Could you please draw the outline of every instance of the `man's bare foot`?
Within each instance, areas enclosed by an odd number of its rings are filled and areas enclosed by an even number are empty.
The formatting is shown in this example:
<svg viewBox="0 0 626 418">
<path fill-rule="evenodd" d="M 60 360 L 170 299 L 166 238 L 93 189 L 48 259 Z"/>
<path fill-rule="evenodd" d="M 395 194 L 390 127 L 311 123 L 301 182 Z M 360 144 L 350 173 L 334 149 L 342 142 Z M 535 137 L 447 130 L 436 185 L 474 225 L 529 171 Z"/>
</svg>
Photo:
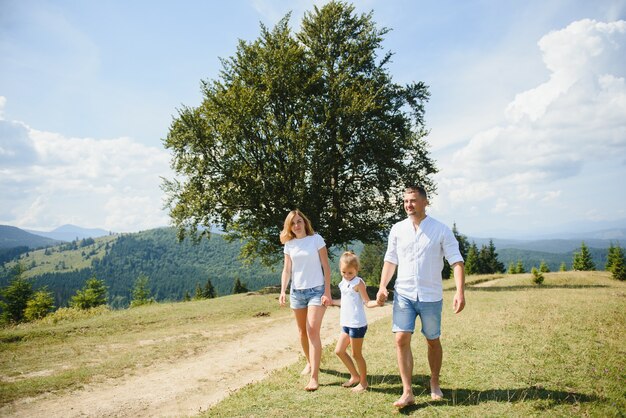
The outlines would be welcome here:
<svg viewBox="0 0 626 418">
<path fill-rule="evenodd" d="M 303 388 L 307 391 L 315 391 L 319 388 L 319 384 L 316 379 L 311 378 L 309 382 L 305 388 Z"/>
<path fill-rule="evenodd" d="M 359 377 L 351 377 L 348 381 L 342 384 L 343 387 L 348 388 L 353 386 L 359 382 L 360 381 Z"/>
<path fill-rule="evenodd" d="M 400 409 L 411 405 L 414 405 L 415 401 L 413 396 L 412 394 L 410 395 L 404 395 L 402 396 L 396 401 L 393 404 L 395 407 Z"/>
<path fill-rule="evenodd" d="M 363 386 L 362 384 L 358 384 L 358 385 L 352 388 L 351 391 L 355 393 L 361 393 L 366 391 L 368 387 L 368 385 Z"/>
<path fill-rule="evenodd" d="M 431 396 L 432 400 L 438 401 L 443 399 L 443 394 L 438 384 L 433 384 L 431 381 Z"/>
<path fill-rule="evenodd" d="M 311 373 L 311 367 L 309 363 L 308 362 L 302 371 L 301 370 L 301 375 L 307 375 Z"/>
</svg>

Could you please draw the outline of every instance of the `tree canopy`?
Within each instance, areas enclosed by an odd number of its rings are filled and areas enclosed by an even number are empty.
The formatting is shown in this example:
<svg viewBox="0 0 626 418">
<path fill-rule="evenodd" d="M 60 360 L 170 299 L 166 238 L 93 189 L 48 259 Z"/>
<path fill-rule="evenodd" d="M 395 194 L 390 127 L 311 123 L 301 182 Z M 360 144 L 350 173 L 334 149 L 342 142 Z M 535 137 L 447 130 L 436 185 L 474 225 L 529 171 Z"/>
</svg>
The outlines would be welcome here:
<svg viewBox="0 0 626 418">
<path fill-rule="evenodd" d="M 297 34 L 290 31 L 288 14 L 271 30 L 261 25 L 260 37 L 252 42 L 240 41 L 234 56 L 223 60 L 219 79 L 202 82 L 203 101 L 199 107 L 182 107 L 171 125 L 164 146 L 173 153 L 172 162 L 177 178 L 164 180 L 163 188 L 167 195 L 170 215 L 181 239 L 188 235 L 197 240 L 209 235 L 212 227 L 219 226 L 232 238 L 243 238 L 242 255 L 247 258 L 259 257 L 269 265 L 281 256 L 278 236 L 287 213 L 296 207 L 302 210 L 324 238 L 328 247 L 358 240 L 365 243 L 380 241 L 385 230 L 402 216 L 402 191 L 406 184 L 421 184 L 431 192 L 435 190 L 430 175 L 437 171 L 425 143 L 424 106 L 429 97 L 428 87 L 420 81 L 405 85 L 394 83 L 387 69 L 391 53 L 382 53 L 382 42 L 389 29 L 376 27 L 371 14 L 356 14 L 353 6 L 332 0 L 322 7 L 306 13 Z"/>
</svg>

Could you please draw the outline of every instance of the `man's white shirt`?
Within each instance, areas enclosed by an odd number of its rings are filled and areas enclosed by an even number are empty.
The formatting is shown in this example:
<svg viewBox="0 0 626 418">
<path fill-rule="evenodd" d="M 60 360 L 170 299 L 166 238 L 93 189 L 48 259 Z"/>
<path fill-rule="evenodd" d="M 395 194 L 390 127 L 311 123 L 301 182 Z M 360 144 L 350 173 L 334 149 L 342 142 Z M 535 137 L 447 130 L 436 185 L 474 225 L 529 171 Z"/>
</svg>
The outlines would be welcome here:
<svg viewBox="0 0 626 418">
<path fill-rule="evenodd" d="M 447 259 L 450 265 L 463 261 L 456 238 L 448 226 L 427 215 L 421 222 L 418 228 L 414 227 L 412 219 L 408 218 L 395 224 L 390 231 L 387 250 L 385 256 L 384 261 L 397 265 L 397 278 L 395 284 L 395 292 L 413 301 L 436 302 L 443 299 L 442 271 L 443 267 L 443 256 Z"/>
</svg>

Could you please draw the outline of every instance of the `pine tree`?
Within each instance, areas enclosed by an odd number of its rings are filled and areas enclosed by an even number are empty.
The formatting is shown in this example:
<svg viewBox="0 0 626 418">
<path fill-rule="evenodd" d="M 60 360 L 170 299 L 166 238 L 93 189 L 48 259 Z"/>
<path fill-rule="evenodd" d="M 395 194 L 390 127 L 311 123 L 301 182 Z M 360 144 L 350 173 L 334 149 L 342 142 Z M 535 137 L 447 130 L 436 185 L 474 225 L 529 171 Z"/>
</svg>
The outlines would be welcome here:
<svg viewBox="0 0 626 418">
<path fill-rule="evenodd" d="M 183 301 L 185 301 L 186 302 L 191 300 L 191 298 L 190 294 L 188 290 L 186 290 L 183 297 Z"/>
<path fill-rule="evenodd" d="M 238 276 L 235 280 L 233 290 L 233 294 L 245 293 L 249 291 L 246 286 L 245 284 L 240 281 L 239 277 Z"/>
<path fill-rule="evenodd" d="M 521 260 L 518 260 L 517 262 L 516 269 L 516 273 L 518 274 L 522 274 L 526 272 L 526 271 L 523 264 Z"/>
<path fill-rule="evenodd" d="M 486 274 L 501 273 L 505 271 L 504 264 L 499 261 L 495 246 L 491 238 L 488 246 L 483 247 L 481 254 L 484 250 L 484 256 L 481 257 L 483 261 L 481 264 L 483 269 L 482 274 Z"/>
<path fill-rule="evenodd" d="M 510 261 L 507 271 L 508 274 L 516 274 L 516 268 L 514 263 Z"/>
<path fill-rule="evenodd" d="M 567 267 L 565 262 L 562 262 L 560 266 L 559 271 L 563 272 L 567 271 Z"/>
<path fill-rule="evenodd" d="M 207 281 L 204 287 L 203 292 L 203 297 L 208 299 L 217 297 L 216 291 L 210 279 L 207 279 Z"/>
<path fill-rule="evenodd" d="M 595 265 L 591 257 L 591 255 L 583 240 L 581 244 L 580 252 L 575 253 L 573 259 L 573 270 L 582 271 L 591 271 L 595 270 Z"/>
<path fill-rule="evenodd" d="M 197 283 L 196 286 L 195 291 L 194 300 L 199 300 L 204 299 L 203 292 L 203 290 L 199 283 Z"/>
<path fill-rule="evenodd" d="M 0 298 L 1 296 L 0 306 L 2 309 L 2 322 L 21 322 L 24 318 L 24 312 L 27 306 L 28 301 L 33 295 L 33 289 L 32 284 L 28 279 L 24 278 L 23 273 L 27 270 L 21 262 L 12 269 L 12 279 L 6 287 L 0 290 Z"/>
<path fill-rule="evenodd" d="M 626 280 L 626 262 L 623 250 L 620 246 L 616 246 L 614 250 L 613 260 L 611 266 L 612 278 L 622 281 Z"/>
<path fill-rule="evenodd" d="M 540 264 L 539 271 L 542 273 L 546 273 L 550 272 L 550 270 L 547 264 L 543 259 Z"/>
<path fill-rule="evenodd" d="M 79 309 L 88 309 L 106 304 L 107 300 L 107 288 L 103 280 L 99 280 L 95 277 L 93 277 L 87 281 L 83 289 L 77 291 L 70 301 L 70 306 Z"/>
<path fill-rule="evenodd" d="M 27 321 L 32 321 L 40 319 L 44 317 L 54 310 L 54 299 L 52 293 L 44 288 L 35 292 L 32 297 L 28 301 L 24 312 L 24 316 Z"/>
<path fill-rule="evenodd" d="M 532 267 L 531 272 L 532 276 L 532 280 L 534 284 L 540 285 L 543 283 L 544 279 L 543 275 L 536 267 Z"/>
<path fill-rule="evenodd" d="M 608 271 L 612 271 L 612 267 L 615 261 L 616 249 L 617 249 L 613 244 L 613 242 L 610 242 L 610 245 L 608 249 L 606 265 L 605 266 L 605 270 Z"/>
<path fill-rule="evenodd" d="M 479 251 L 474 241 L 469 248 L 466 262 L 465 263 L 465 270 L 466 274 L 470 275 L 475 274 L 479 274 Z"/>
<path fill-rule="evenodd" d="M 154 298 L 151 298 L 149 286 L 149 279 L 145 274 L 140 274 L 136 280 L 132 294 L 132 300 L 130 304 L 131 308 L 154 302 Z"/>
</svg>

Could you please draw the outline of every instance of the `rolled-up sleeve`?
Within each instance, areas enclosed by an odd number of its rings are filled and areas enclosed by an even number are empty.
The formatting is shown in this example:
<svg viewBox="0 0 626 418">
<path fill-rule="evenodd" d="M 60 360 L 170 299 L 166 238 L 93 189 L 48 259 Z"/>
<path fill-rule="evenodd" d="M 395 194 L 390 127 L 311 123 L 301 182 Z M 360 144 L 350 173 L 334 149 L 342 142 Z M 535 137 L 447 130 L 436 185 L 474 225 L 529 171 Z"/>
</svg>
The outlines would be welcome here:
<svg viewBox="0 0 626 418">
<path fill-rule="evenodd" d="M 444 255 L 449 264 L 452 265 L 458 262 L 464 262 L 461 254 L 459 250 L 459 245 L 457 240 L 453 233 L 448 227 L 444 229 L 443 249 Z"/>
<path fill-rule="evenodd" d="M 397 265 L 399 264 L 398 260 L 397 245 L 397 229 L 394 224 L 391 230 L 389 235 L 387 249 L 384 259 L 385 262 L 389 262 Z"/>
</svg>

